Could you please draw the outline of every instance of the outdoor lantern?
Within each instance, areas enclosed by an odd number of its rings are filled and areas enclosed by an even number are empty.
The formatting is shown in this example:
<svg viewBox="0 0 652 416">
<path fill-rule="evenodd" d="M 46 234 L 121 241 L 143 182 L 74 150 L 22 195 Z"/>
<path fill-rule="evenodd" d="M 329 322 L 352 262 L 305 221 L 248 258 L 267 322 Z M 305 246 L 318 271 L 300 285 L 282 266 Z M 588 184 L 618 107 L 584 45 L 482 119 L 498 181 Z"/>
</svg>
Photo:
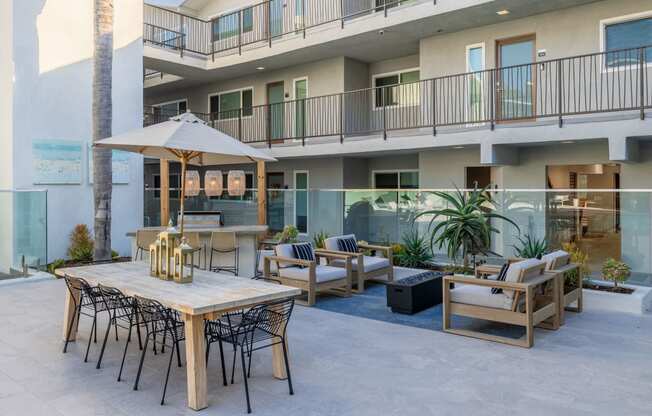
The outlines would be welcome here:
<svg viewBox="0 0 652 416">
<path fill-rule="evenodd" d="M 204 185 L 205 192 L 208 197 L 217 196 L 221 196 L 223 192 L 223 176 L 220 170 L 210 170 L 205 172 Z"/>
<path fill-rule="evenodd" d="M 188 243 L 185 237 L 183 237 L 179 246 L 174 249 L 174 281 L 177 283 L 192 283 L 193 279 L 195 264 L 194 257 L 194 253 L 199 251 L 192 248 Z M 187 267 L 190 271 L 186 270 Z"/>
<path fill-rule="evenodd" d="M 228 176 L 228 192 L 230 196 L 244 196 L 246 189 L 246 179 L 245 172 L 240 170 L 235 171 L 229 171 Z"/>
<path fill-rule="evenodd" d="M 200 191 L 200 177 L 198 171 L 191 170 L 186 172 L 185 183 L 185 196 L 197 196 Z"/>
</svg>

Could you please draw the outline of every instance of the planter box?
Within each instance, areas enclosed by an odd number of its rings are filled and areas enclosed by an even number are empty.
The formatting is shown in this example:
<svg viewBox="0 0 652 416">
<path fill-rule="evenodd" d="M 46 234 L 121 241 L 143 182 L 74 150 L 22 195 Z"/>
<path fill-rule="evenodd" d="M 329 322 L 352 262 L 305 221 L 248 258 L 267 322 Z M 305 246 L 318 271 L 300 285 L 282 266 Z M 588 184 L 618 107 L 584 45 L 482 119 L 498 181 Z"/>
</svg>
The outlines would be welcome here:
<svg viewBox="0 0 652 416">
<path fill-rule="evenodd" d="M 597 290 L 584 289 L 583 295 L 585 300 L 585 307 L 595 310 L 605 311 L 630 313 L 639 315 L 652 312 L 652 288 L 632 285 L 623 285 L 627 287 L 636 290 L 631 294 L 623 294 L 599 291 Z"/>
<path fill-rule="evenodd" d="M 387 284 L 387 304 L 394 313 L 413 314 L 442 303 L 442 277 L 445 273 L 428 271 L 399 280 Z"/>
</svg>

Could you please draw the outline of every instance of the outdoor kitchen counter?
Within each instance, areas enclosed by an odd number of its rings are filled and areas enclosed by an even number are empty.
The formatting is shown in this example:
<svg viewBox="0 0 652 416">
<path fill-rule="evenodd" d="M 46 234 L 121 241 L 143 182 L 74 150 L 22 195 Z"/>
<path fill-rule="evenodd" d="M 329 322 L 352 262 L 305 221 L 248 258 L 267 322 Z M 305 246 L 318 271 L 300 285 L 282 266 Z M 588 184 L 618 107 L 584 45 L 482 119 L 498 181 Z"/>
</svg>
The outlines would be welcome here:
<svg viewBox="0 0 652 416">
<path fill-rule="evenodd" d="M 199 256 L 201 266 L 203 269 L 210 260 L 210 241 L 212 232 L 235 232 L 239 249 L 239 275 L 245 277 L 253 277 L 255 273 L 257 251 L 258 239 L 267 233 L 269 227 L 265 225 L 237 225 L 235 226 L 209 227 L 198 226 L 190 227 L 186 227 L 185 232 L 190 233 L 199 233 L 201 243 L 203 249 Z M 234 260 L 234 254 L 224 254 L 214 253 L 213 264 L 215 267 L 219 264 L 232 265 Z M 131 248 L 132 258 L 136 260 L 140 260 L 136 258 L 136 231 L 126 233 L 131 240 Z M 159 226 L 161 227 L 143 227 L 144 230 L 164 231 L 167 227 Z M 143 255 L 143 259 L 149 258 L 147 252 Z"/>
</svg>

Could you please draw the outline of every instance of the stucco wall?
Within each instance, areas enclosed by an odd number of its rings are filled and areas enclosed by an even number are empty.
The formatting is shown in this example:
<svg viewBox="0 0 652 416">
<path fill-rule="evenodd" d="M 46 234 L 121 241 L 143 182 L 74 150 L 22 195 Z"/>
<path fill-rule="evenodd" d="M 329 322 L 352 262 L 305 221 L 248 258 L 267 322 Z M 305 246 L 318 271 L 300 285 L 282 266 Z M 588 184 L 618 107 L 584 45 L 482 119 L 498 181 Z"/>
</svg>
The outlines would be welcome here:
<svg viewBox="0 0 652 416">
<path fill-rule="evenodd" d="M 651 10 L 652 4 L 646 0 L 609 0 L 532 16 L 525 18 L 422 39 L 420 45 L 421 75 L 422 79 L 466 72 L 466 46 L 485 42 L 485 52 L 486 68 L 495 67 L 496 40 L 529 34 L 536 34 L 536 50 L 545 49 L 547 53 L 543 59 L 552 59 L 600 51 L 600 20 Z"/>
<path fill-rule="evenodd" d="M 70 231 L 77 223 L 93 224 L 92 187 L 89 180 L 87 147 L 91 140 L 92 61 L 93 55 L 93 3 L 86 0 L 49 0 L 40 2 L 15 0 L 13 57 L 15 64 L 13 140 L 16 150 L 13 160 L 14 188 L 46 188 L 48 192 L 48 252 L 50 260 L 65 256 Z M 113 134 L 119 133 L 142 126 L 142 0 L 114 0 L 113 118 Z M 32 146 L 33 140 L 51 140 L 82 142 L 81 173 L 81 185 L 34 185 Z M 115 185 L 113 193 L 113 221 L 112 232 L 113 248 L 127 255 L 130 249 L 125 233 L 142 225 L 142 158 L 134 154 L 130 163 L 130 181 L 128 185 Z"/>
</svg>

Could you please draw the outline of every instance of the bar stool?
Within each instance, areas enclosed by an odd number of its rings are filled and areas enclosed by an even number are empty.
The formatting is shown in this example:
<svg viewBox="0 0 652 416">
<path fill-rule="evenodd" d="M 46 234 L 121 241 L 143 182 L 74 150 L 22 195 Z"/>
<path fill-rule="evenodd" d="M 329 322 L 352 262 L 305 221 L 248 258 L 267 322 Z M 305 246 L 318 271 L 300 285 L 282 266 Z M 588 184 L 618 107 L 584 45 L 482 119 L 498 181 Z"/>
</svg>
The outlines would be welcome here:
<svg viewBox="0 0 652 416">
<path fill-rule="evenodd" d="M 215 231 L 211 233 L 210 251 L 210 261 L 208 267 L 208 269 L 215 272 L 219 272 L 223 271 L 232 273 L 237 276 L 239 273 L 239 249 L 237 242 L 236 234 L 233 232 L 223 232 Z M 233 253 L 234 259 L 233 265 L 219 265 L 213 268 L 213 257 L 214 253 L 218 253 L 218 255 Z"/>
<path fill-rule="evenodd" d="M 140 260 L 144 259 L 143 258 L 143 253 L 145 252 L 149 253 L 150 244 L 154 243 L 156 239 L 159 232 L 154 230 L 139 229 L 136 233 L 136 246 L 137 246 L 134 260 L 137 260 L 140 253 Z"/>
<path fill-rule="evenodd" d="M 202 244 L 199 233 L 197 232 L 188 232 L 184 234 L 187 239 L 188 244 L 194 249 L 193 256 L 193 262 L 195 258 L 194 253 L 199 252 L 199 264 L 194 263 L 196 267 L 202 268 L 202 253 L 203 255 L 203 265 L 206 269 L 206 249 L 205 244 Z"/>
</svg>

